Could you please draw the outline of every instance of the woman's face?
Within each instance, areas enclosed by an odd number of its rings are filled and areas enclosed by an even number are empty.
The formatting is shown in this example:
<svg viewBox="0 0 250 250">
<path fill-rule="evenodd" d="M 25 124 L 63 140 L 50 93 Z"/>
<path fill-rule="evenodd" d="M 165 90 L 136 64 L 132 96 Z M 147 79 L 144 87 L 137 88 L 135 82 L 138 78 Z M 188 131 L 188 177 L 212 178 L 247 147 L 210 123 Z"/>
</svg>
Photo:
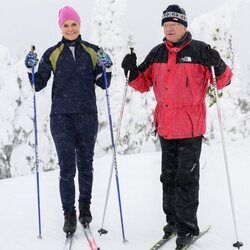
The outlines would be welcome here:
<svg viewBox="0 0 250 250">
<path fill-rule="evenodd" d="M 64 38 L 71 41 L 76 40 L 80 33 L 80 27 L 79 23 L 74 20 L 66 20 L 61 27 L 62 34 Z"/>
</svg>

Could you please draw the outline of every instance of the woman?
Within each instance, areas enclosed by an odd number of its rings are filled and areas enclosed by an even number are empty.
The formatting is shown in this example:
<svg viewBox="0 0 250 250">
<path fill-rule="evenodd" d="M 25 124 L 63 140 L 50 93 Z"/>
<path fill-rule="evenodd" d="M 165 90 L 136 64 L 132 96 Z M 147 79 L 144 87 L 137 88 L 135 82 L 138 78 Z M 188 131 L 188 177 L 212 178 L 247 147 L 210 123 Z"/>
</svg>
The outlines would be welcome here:
<svg viewBox="0 0 250 250">
<path fill-rule="evenodd" d="M 78 170 L 79 192 L 79 221 L 84 225 L 90 224 L 92 217 L 90 209 L 93 175 L 93 169 L 92 164 L 95 144 L 98 127 L 97 112 L 95 89 L 95 84 L 104 89 L 105 87 L 105 82 L 102 74 L 103 70 L 102 65 L 106 65 L 108 85 L 110 84 L 111 76 L 111 67 L 112 63 L 108 55 L 104 53 L 99 53 L 99 48 L 95 45 L 89 43 L 81 39 L 80 30 L 81 21 L 79 15 L 72 7 L 66 6 L 59 11 L 59 19 L 58 23 L 63 36 L 62 40 L 56 45 L 46 50 L 40 61 L 38 70 L 35 74 L 35 90 L 39 91 L 46 86 L 52 71 L 54 75 L 52 90 L 52 105 L 50 117 L 51 132 L 56 147 L 60 169 L 60 193 L 63 211 L 65 220 L 63 229 L 66 234 L 73 234 L 76 229 L 75 190 L 74 179 L 77 165 Z M 25 60 L 25 65 L 29 68 L 35 67 L 38 62 L 37 55 L 30 51 Z M 31 81 L 32 76 L 29 72 L 29 78 Z"/>
</svg>

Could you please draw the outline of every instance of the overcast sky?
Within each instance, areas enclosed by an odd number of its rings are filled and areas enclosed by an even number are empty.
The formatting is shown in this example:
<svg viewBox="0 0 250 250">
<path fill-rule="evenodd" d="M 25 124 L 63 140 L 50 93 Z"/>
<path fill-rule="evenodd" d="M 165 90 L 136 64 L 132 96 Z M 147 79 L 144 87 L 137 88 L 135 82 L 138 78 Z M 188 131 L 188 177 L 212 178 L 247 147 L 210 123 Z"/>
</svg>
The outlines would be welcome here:
<svg viewBox="0 0 250 250">
<path fill-rule="evenodd" d="M 36 44 L 38 49 L 44 50 L 57 42 L 61 37 L 60 31 L 57 24 L 57 15 L 60 8 L 66 5 L 71 5 L 78 11 L 82 19 L 82 35 L 87 41 L 90 36 L 91 30 L 91 23 L 93 19 L 93 12 L 94 0 L 37 0 L 33 1 L 27 0 L 18 1 L 14 0 L 0 0 L 5 2 L 1 6 L 0 24 L 2 25 L 1 30 L 1 40 L 0 44 L 8 47 L 13 54 L 23 55 L 29 48 L 32 43 Z M 161 27 L 161 18 L 163 10 L 170 4 L 180 4 L 186 11 L 189 23 L 195 18 L 202 14 L 214 9 L 223 4 L 227 0 L 213 0 L 207 1 L 193 0 L 159 1 L 131 0 L 127 0 L 127 8 L 124 13 L 122 21 L 124 34 L 124 39 L 126 39 L 128 33 L 133 33 L 140 53 L 146 53 L 154 46 L 161 42 L 163 35 Z"/>
</svg>

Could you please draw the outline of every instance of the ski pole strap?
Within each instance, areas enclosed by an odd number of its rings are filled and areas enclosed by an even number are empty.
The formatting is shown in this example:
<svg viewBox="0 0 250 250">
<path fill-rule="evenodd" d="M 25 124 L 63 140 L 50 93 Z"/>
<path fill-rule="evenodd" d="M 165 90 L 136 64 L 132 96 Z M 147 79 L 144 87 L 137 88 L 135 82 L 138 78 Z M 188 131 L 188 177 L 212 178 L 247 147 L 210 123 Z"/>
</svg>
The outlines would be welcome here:
<svg viewBox="0 0 250 250">
<path fill-rule="evenodd" d="M 31 80 L 32 84 L 33 94 L 35 94 L 35 86 L 34 88 L 35 82 L 35 76 L 34 78 L 35 71 L 35 67 L 33 64 L 31 69 L 32 71 L 32 82 Z M 35 52 L 35 45 L 31 45 L 31 52 L 34 56 Z"/>
</svg>

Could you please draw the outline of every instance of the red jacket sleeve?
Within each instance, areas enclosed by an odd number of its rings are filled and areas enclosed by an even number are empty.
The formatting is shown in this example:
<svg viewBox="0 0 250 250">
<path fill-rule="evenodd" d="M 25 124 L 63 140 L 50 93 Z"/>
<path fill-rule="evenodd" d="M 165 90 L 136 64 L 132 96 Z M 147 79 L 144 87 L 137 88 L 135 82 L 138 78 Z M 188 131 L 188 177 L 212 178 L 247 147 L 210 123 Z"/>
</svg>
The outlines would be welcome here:
<svg viewBox="0 0 250 250">
<path fill-rule="evenodd" d="M 217 77 L 216 76 L 217 83 L 217 87 L 219 90 L 222 89 L 229 84 L 230 84 L 233 74 L 230 68 L 227 65 L 226 69 L 223 74 Z M 210 82 L 213 83 L 212 75 L 211 74 L 211 78 Z"/>
<path fill-rule="evenodd" d="M 143 73 L 141 72 L 140 71 L 138 77 L 134 80 L 130 82 L 129 83 L 128 85 L 138 91 L 142 93 L 147 92 L 149 91 L 153 84 L 152 85 L 151 74 L 151 69 L 150 71 L 151 66 L 148 67 Z"/>
</svg>

